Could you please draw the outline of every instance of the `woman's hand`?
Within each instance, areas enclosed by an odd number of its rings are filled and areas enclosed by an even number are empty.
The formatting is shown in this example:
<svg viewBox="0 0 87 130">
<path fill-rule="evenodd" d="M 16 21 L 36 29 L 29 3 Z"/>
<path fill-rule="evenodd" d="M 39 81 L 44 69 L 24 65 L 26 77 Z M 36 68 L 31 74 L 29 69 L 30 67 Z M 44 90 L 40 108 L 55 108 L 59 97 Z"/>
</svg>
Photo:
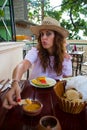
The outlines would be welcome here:
<svg viewBox="0 0 87 130">
<path fill-rule="evenodd" d="M 12 87 L 8 92 L 5 97 L 3 103 L 3 107 L 7 109 L 10 109 L 15 106 L 19 104 L 17 102 L 20 98 L 21 100 L 21 94 L 20 96 L 21 90 L 20 86 L 16 83 L 13 85 L 12 86 Z"/>
</svg>

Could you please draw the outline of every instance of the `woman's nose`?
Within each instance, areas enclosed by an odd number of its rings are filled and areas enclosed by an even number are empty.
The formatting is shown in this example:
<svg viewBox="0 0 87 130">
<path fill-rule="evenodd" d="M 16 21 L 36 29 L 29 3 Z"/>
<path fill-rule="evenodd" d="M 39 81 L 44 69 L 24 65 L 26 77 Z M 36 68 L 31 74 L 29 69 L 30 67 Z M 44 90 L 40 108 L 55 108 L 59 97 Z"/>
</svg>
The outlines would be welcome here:
<svg viewBox="0 0 87 130">
<path fill-rule="evenodd" d="M 43 39 L 47 38 L 47 35 L 46 34 L 43 34 L 42 38 L 45 38 Z"/>
</svg>

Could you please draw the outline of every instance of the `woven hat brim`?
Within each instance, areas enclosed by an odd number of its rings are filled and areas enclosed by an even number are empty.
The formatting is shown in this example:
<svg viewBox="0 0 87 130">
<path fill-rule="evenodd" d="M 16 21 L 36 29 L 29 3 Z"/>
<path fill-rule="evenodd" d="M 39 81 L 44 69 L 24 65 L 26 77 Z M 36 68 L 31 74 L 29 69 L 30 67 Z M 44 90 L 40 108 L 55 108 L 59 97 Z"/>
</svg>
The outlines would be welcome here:
<svg viewBox="0 0 87 130">
<path fill-rule="evenodd" d="M 41 29 L 42 30 L 47 29 L 51 30 L 56 31 L 64 37 L 66 37 L 64 38 L 68 37 L 69 33 L 67 30 L 62 27 L 51 25 L 40 25 L 36 26 L 30 26 L 30 29 L 34 35 L 38 36 Z"/>
</svg>

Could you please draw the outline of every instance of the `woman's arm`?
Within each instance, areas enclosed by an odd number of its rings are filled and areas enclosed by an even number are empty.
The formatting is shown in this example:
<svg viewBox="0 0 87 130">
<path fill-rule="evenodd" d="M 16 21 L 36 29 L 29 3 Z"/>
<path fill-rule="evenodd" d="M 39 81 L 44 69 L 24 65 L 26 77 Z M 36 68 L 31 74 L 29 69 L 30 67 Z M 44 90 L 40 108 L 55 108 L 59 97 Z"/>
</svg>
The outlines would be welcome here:
<svg viewBox="0 0 87 130">
<path fill-rule="evenodd" d="M 21 100 L 21 94 L 20 96 L 21 90 L 21 89 L 19 85 L 19 81 L 21 80 L 22 76 L 27 70 L 28 69 L 30 68 L 31 64 L 28 60 L 24 60 L 20 63 L 19 63 L 13 71 L 12 78 L 12 87 L 11 88 L 6 95 L 3 102 L 3 107 L 8 108 L 6 109 L 10 109 L 14 106 L 18 104 L 17 102 L 20 98 Z M 15 102 L 14 98 L 15 96 L 16 100 Z"/>
<path fill-rule="evenodd" d="M 31 64 L 28 60 L 24 60 L 20 63 L 19 63 L 13 71 L 12 78 L 13 80 L 17 80 L 20 81 L 24 73 L 30 68 Z"/>
</svg>

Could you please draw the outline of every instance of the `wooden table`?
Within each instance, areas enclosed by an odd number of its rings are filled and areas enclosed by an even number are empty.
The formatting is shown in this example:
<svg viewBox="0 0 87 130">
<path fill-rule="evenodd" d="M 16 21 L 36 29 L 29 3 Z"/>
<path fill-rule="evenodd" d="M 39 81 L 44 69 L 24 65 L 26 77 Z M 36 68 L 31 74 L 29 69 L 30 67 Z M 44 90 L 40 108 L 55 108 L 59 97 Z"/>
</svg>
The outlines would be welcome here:
<svg viewBox="0 0 87 130">
<path fill-rule="evenodd" d="M 83 61 L 83 53 L 84 55 L 85 51 L 75 51 L 73 52 L 69 52 L 69 53 L 72 57 L 72 66 L 73 72 L 73 76 L 78 76 L 76 75 L 81 74 L 81 70 Z"/>
<path fill-rule="evenodd" d="M 37 128 L 39 120 L 42 116 L 48 115 L 52 115 L 56 116 L 59 120 L 62 128 L 62 130 L 87 130 L 87 108 L 83 109 L 85 110 L 80 113 L 75 115 L 66 113 L 59 109 L 59 107 L 58 103 L 57 98 L 53 90 L 53 87 L 49 88 L 42 89 L 40 88 L 36 88 L 30 85 L 29 82 L 30 81 L 24 81 L 24 88 L 22 92 L 22 98 L 29 98 L 41 100 L 39 101 L 44 104 L 42 105 L 44 106 L 42 111 L 39 115 L 34 117 L 28 116 L 24 114 L 21 108 L 21 106 L 17 106 L 8 111 L 3 108 L 2 105 L 2 100 L 0 100 L 0 130 L 38 130 Z"/>
</svg>

